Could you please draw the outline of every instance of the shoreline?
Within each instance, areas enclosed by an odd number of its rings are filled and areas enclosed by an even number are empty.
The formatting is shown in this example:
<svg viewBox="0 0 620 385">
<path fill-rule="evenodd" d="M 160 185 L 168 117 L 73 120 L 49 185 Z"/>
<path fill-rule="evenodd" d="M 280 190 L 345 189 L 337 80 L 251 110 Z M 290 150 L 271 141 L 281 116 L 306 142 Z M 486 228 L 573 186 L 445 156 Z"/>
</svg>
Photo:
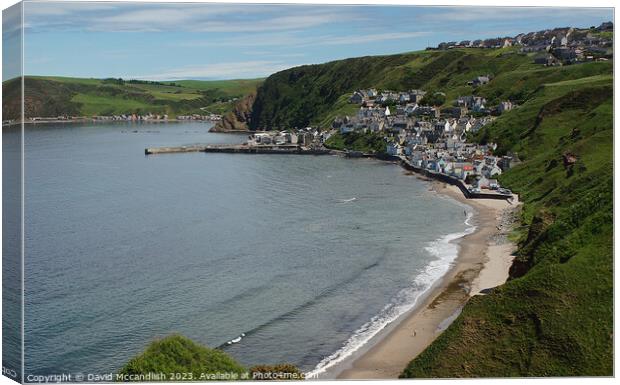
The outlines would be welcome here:
<svg viewBox="0 0 620 385">
<path fill-rule="evenodd" d="M 163 120 L 165 119 L 129 120 L 107 120 L 88 118 L 78 118 L 74 119 L 63 119 L 37 120 L 15 121 L 8 123 L 3 122 L 2 127 L 10 127 L 24 125 L 34 125 L 57 124 L 67 123 L 71 124 L 82 123 L 156 123 L 160 124 L 167 123 L 193 122 L 198 123 L 214 123 L 217 121 L 205 120 L 179 119 L 171 119 Z"/>
<path fill-rule="evenodd" d="M 431 186 L 436 192 L 469 206 L 474 211 L 473 222 L 475 228 L 473 232 L 455 240 L 459 246 L 458 254 L 447 272 L 422 294 L 413 308 L 399 317 L 374 336 L 363 346 L 344 360 L 329 367 L 322 373 L 312 378 L 319 379 L 397 379 L 408 363 L 428 347 L 458 316 L 461 310 L 471 296 L 481 294 L 480 291 L 503 284 L 508 279 L 508 270 L 512 261 L 511 254 L 517 247 L 506 240 L 504 231 L 510 226 L 505 217 L 519 205 L 512 205 L 505 200 L 485 199 L 467 199 L 457 187 L 437 181 L 431 181 Z"/>
</svg>

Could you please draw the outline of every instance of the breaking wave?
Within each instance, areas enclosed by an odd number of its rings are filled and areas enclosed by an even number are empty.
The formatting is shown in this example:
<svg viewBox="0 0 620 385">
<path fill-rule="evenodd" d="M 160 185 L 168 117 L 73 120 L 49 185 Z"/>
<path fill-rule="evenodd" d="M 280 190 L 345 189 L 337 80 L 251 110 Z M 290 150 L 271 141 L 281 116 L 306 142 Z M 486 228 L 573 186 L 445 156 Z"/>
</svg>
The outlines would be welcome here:
<svg viewBox="0 0 620 385">
<path fill-rule="evenodd" d="M 426 266 L 422 273 L 414 278 L 411 287 L 403 289 L 376 315 L 354 332 L 339 350 L 321 360 L 312 371 L 306 373 L 306 378 L 316 378 L 331 367 L 345 360 L 367 343 L 378 333 L 391 323 L 414 308 L 418 302 L 433 286 L 437 281 L 447 273 L 458 254 L 458 244 L 454 241 L 474 232 L 476 227 L 471 224 L 473 213 L 468 211 L 464 223 L 469 227 L 462 232 L 449 234 L 428 243 L 425 249 L 436 258 Z"/>
</svg>

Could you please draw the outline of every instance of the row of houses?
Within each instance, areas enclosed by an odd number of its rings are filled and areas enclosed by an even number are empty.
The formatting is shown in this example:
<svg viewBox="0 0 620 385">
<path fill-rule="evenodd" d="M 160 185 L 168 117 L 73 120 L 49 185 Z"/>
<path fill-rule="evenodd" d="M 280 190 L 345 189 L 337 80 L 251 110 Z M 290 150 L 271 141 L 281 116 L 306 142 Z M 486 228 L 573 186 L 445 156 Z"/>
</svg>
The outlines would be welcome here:
<svg viewBox="0 0 620 385">
<path fill-rule="evenodd" d="M 538 50 L 543 50 L 550 46 L 552 47 L 581 46 L 612 46 L 613 42 L 611 38 L 599 32 L 613 32 L 613 22 L 604 22 L 598 27 L 593 27 L 586 29 L 581 29 L 570 27 L 558 28 L 519 34 L 513 37 L 501 37 L 486 39 L 443 42 L 438 44 L 437 47 L 428 47 L 427 50 L 439 49 L 441 50 L 457 48 L 487 48 L 492 49 L 516 46 L 520 46 L 524 52 L 530 52 Z"/>
<path fill-rule="evenodd" d="M 370 106 L 376 104 L 396 104 L 419 103 L 427 92 L 420 90 L 416 90 L 402 91 L 398 92 L 387 90 L 379 92 L 374 88 L 363 90 L 356 90 L 349 99 L 350 103 L 357 104 L 364 104 Z"/>
<path fill-rule="evenodd" d="M 95 120 L 100 121 L 165 121 L 169 120 L 169 116 L 166 114 L 139 114 L 133 113 L 131 114 L 107 115 L 99 115 L 91 117 Z M 181 115 L 176 117 L 177 120 L 213 121 L 221 119 L 221 115 L 212 114 L 206 115 L 192 114 L 194 115 Z"/>
<path fill-rule="evenodd" d="M 473 144 L 445 136 L 436 142 L 423 144 L 412 138 L 393 137 L 387 144 L 387 153 L 393 156 L 404 157 L 414 166 L 431 171 L 444 174 L 461 180 L 473 189 L 501 189 L 497 179 L 500 174 L 510 168 L 513 160 L 513 156 L 505 156 L 499 157 L 492 155 L 497 146 L 492 143 L 484 145 Z"/>
<path fill-rule="evenodd" d="M 222 116 L 218 114 L 211 114 L 205 115 L 197 114 L 193 114 L 191 115 L 183 115 L 177 116 L 177 120 L 189 120 L 210 121 L 218 121 L 222 119 Z"/>
<path fill-rule="evenodd" d="M 249 136 L 246 144 L 249 146 L 296 146 L 311 147 L 320 145 L 332 135 L 328 132 L 321 132 L 318 130 L 311 127 L 307 127 L 300 130 L 274 131 L 258 132 Z"/>
<path fill-rule="evenodd" d="M 557 65 L 577 63 L 582 61 L 605 60 L 610 58 L 612 54 L 613 40 L 611 36 L 601 32 L 613 32 L 613 22 L 604 22 L 598 27 L 593 27 L 586 29 L 581 29 L 570 27 L 550 29 L 534 32 L 519 34 L 513 37 L 501 37 L 482 40 L 471 40 L 443 42 L 436 47 L 428 47 L 427 50 L 444 50 L 458 48 L 486 48 L 493 49 L 511 47 L 520 47 L 520 51 L 524 53 L 542 53 L 534 58 L 534 62 L 538 64 L 551 65 Z"/>
<path fill-rule="evenodd" d="M 392 127 L 394 121 L 398 121 L 395 117 L 408 118 L 412 121 L 419 120 L 458 119 L 466 118 L 474 114 L 478 116 L 499 115 L 513 109 L 515 105 L 510 101 L 501 101 L 497 106 L 488 107 L 486 98 L 474 95 L 465 95 L 457 98 L 451 107 L 426 106 L 411 102 L 394 105 L 384 105 L 376 103 L 368 103 L 364 98 L 356 116 L 351 117 L 347 116 L 336 118 L 332 124 L 332 128 L 340 129 L 343 133 L 355 131 L 367 131 L 376 132 Z M 356 91 L 353 96 L 364 94 L 360 91 Z"/>
<path fill-rule="evenodd" d="M 150 114 L 143 115 L 134 113 L 132 114 L 108 115 L 93 116 L 92 119 L 99 121 L 161 121 L 168 121 L 168 115 L 166 114 L 161 115 L 157 114 Z"/>
</svg>

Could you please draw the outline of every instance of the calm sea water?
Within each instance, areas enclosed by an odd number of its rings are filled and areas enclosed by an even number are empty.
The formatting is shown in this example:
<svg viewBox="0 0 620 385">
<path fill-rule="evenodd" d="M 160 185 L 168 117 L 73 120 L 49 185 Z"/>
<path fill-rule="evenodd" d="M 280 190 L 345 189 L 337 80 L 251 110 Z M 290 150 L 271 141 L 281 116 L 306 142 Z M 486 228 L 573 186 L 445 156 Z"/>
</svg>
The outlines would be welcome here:
<svg viewBox="0 0 620 385">
<path fill-rule="evenodd" d="M 153 339 L 177 332 L 214 348 L 245 333 L 240 343 L 223 348 L 244 365 L 285 362 L 296 364 L 306 371 L 323 368 L 349 354 L 396 316 L 410 308 L 419 294 L 444 272 L 456 253 L 456 246 L 448 242 L 466 230 L 462 205 L 429 191 L 428 186 L 392 163 L 327 156 L 305 156 L 190 153 L 144 156 L 144 147 L 198 143 L 237 143 L 246 136 L 208 133 L 209 125 L 198 123 L 160 124 L 127 124 L 123 123 L 27 127 L 25 142 L 26 154 L 25 367 L 26 374 L 75 373 L 107 373 L 118 370 L 126 361 L 144 349 Z"/>
</svg>

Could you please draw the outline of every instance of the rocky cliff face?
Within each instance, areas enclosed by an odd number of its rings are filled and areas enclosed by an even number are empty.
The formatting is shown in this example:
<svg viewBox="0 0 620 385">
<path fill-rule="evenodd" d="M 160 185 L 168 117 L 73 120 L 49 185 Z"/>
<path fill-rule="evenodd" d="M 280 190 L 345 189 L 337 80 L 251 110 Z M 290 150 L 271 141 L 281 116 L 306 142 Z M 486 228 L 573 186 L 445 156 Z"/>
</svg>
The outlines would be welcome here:
<svg viewBox="0 0 620 385">
<path fill-rule="evenodd" d="M 246 131 L 251 129 L 250 125 L 253 105 L 256 98 L 256 93 L 252 93 L 237 101 L 233 110 L 225 115 L 210 131 L 216 132 L 239 131 Z"/>
</svg>

